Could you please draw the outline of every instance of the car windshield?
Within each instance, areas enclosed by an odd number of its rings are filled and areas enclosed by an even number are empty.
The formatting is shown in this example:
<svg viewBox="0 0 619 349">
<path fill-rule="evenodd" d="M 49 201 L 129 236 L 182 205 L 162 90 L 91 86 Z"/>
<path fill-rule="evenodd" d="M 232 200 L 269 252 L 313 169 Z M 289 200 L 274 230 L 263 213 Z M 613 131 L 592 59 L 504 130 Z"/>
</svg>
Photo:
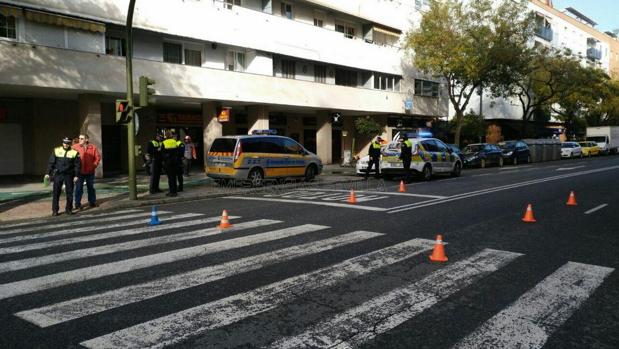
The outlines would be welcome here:
<svg viewBox="0 0 619 349">
<path fill-rule="evenodd" d="M 586 142 L 579 142 L 579 143 L 582 147 L 586 147 L 590 145 Z"/>
<path fill-rule="evenodd" d="M 481 151 L 484 149 L 484 145 L 478 144 L 474 145 L 469 145 L 464 148 L 463 153 L 476 153 Z"/>
<path fill-rule="evenodd" d="M 499 143 L 499 146 L 503 149 L 514 149 L 516 146 L 516 142 L 505 142 L 503 143 Z"/>
<path fill-rule="evenodd" d="M 598 143 L 602 143 L 606 142 L 606 137 L 602 136 L 597 136 L 595 137 L 587 137 L 586 140 L 589 141 Z"/>
<path fill-rule="evenodd" d="M 563 148 L 572 148 L 574 145 L 570 143 L 562 143 L 561 146 Z"/>
</svg>

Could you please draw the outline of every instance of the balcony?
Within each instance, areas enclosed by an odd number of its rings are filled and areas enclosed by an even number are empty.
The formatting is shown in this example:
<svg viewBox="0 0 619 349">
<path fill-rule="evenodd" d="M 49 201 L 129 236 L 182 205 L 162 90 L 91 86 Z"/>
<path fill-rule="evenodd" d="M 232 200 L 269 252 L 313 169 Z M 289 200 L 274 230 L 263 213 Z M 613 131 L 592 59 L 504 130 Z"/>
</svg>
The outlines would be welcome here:
<svg viewBox="0 0 619 349">
<path fill-rule="evenodd" d="M 553 32 L 552 28 L 548 27 L 541 27 L 536 29 L 535 34 L 536 36 L 541 38 L 545 40 L 550 42 L 553 38 Z"/>
<path fill-rule="evenodd" d="M 599 49 L 595 48 L 588 48 L 586 53 L 586 57 L 589 59 L 594 60 L 601 60 L 602 56 L 601 52 Z"/>
</svg>

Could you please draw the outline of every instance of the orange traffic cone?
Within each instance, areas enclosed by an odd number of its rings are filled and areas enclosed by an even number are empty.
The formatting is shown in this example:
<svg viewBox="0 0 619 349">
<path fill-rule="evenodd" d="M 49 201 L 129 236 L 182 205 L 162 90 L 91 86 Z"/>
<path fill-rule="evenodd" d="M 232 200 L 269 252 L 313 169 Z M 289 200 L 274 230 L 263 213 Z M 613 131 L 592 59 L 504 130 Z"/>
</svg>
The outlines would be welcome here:
<svg viewBox="0 0 619 349">
<path fill-rule="evenodd" d="M 567 202 L 566 201 L 566 205 L 571 206 L 577 206 L 577 204 L 575 196 L 574 191 L 571 191 Z"/>
<path fill-rule="evenodd" d="M 406 189 L 405 184 L 403 180 L 401 180 L 398 192 L 402 192 L 400 193 L 406 192 Z"/>
<path fill-rule="evenodd" d="M 437 262 L 447 262 L 448 260 L 447 256 L 445 255 L 443 239 L 442 240 L 442 235 L 437 235 L 432 255 L 428 258 L 432 261 Z"/>
<path fill-rule="evenodd" d="M 524 217 L 522 219 L 523 222 L 532 223 L 536 222 L 536 221 L 533 214 L 532 205 L 530 204 L 528 204 Z"/>
<path fill-rule="evenodd" d="M 233 225 L 229 223 L 229 221 L 228 214 L 226 210 L 223 210 L 223 211 L 220 223 L 217 227 L 217 228 L 224 229 L 232 227 Z"/>
<path fill-rule="evenodd" d="M 348 199 L 347 202 L 353 204 L 357 203 L 356 197 L 354 192 L 355 191 L 351 189 L 351 191 Z"/>
</svg>

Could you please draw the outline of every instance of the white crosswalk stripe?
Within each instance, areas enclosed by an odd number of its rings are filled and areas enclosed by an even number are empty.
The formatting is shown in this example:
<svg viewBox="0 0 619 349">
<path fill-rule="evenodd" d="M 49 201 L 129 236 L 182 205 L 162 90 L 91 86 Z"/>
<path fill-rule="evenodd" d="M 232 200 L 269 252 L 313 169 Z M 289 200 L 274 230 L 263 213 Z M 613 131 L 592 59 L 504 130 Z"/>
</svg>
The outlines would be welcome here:
<svg viewBox="0 0 619 349">
<path fill-rule="evenodd" d="M 507 308 L 497 314 L 460 342 L 453 348 L 526 348 L 533 349 L 542 347 L 553 332 L 560 327 L 601 284 L 604 279 L 615 269 L 599 266 L 568 262 L 535 286 Z"/>
<path fill-rule="evenodd" d="M 327 239 L 291 247 L 222 264 L 212 266 L 173 276 L 123 288 L 92 296 L 80 298 L 53 305 L 18 313 L 17 316 L 41 327 L 46 327 L 103 311 L 152 298 L 228 277 L 232 275 L 259 269 L 269 265 L 316 253 L 361 241 L 382 235 L 382 234 L 360 231 L 359 231 Z"/>
<path fill-rule="evenodd" d="M 188 213 L 187 214 L 175 215 L 167 218 L 163 224 L 152 226 L 146 226 L 138 228 L 120 230 L 97 234 L 73 237 L 57 240 L 0 248 L 0 254 L 17 253 L 27 251 L 36 250 L 65 245 L 70 244 L 94 241 L 117 237 L 134 235 L 149 232 L 153 232 L 165 230 L 192 226 L 211 223 L 219 221 L 221 217 L 213 217 L 201 219 L 183 221 L 172 223 L 164 223 L 168 221 L 178 220 L 200 216 L 202 214 Z M 236 217 L 230 217 L 231 220 Z"/>
<path fill-rule="evenodd" d="M 315 325 L 303 333 L 294 337 L 281 339 L 268 347 L 276 348 L 353 348 L 397 326 L 415 316 L 451 295 L 468 286 L 486 275 L 499 269 L 520 255 L 516 253 L 487 249 L 469 258 L 457 262 L 435 272 L 423 279 L 388 292 L 323 322 Z"/>
<path fill-rule="evenodd" d="M 0 300 L 12 297 L 31 293 L 70 284 L 150 267 L 196 257 L 250 245 L 255 243 L 275 240 L 328 228 L 324 226 L 307 224 L 299 226 L 253 235 L 246 237 L 199 245 L 191 247 L 114 262 L 69 271 L 0 285 Z"/>
<path fill-rule="evenodd" d="M 234 295 L 217 301 L 205 304 L 131 327 L 80 343 L 88 348 L 164 347 L 203 333 L 211 329 L 218 328 L 271 309 L 291 300 L 308 291 L 329 286 L 350 278 L 366 274 L 378 269 L 409 258 L 431 249 L 434 241 L 421 239 L 415 239 L 341 262 L 331 266 L 265 286 L 246 293 Z"/>
</svg>

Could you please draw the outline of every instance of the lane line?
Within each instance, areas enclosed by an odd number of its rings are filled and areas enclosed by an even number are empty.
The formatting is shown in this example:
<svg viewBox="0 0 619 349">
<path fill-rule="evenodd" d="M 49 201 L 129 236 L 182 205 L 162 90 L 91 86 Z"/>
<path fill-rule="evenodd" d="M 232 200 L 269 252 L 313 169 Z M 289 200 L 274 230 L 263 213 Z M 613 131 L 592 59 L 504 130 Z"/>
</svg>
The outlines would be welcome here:
<svg viewBox="0 0 619 349">
<path fill-rule="evenodd" d="M 328 287 L 348 279 L 367 274 L 378 269 L 398 262 L 432 249 L 434 241 L 422 239 L 415 239 L 343 261 L 334 265 L 267 285 L 242 294 L 238 294 L 178 312 L 92 339 L 79 343 L 89 348 L 165 347 L 204 333 L 211 329 L 223 327 L 254 315 L 267 311 L 292 300 L 307 292 L 317 289 Z"/>
<path fill-rule="evenodd" d="M 485 249 L 477 254 L 438 270 L 420 280 L 387 292 L 379 296 L 318 323 L 296 336 L 282 338 L 267 346 L 271 348 L 352 348 L 357 347 L 373 338 L 394 328 L 416 316 L 455 293 L 471 285 L 482 278 L 506 265 L 523 254 L 504 251 Z"/>
<path fill-rule="evenodd" d="M 329 228 L 325 226 L 307 224 L 299 226 L 272 231 L 237 239 L 224 240 L 219 242 L 206 244 L 139 257 L 104 264 L 81 268 L 73 270 L 0 285 L 0 300 L 16 296 L 28 294 L 57 287 L 127 272 L 206 255 L 217 252 L 246 246 L 256 243 L 276 240 Z"/>
<path fill-rule="evenodd" d="M 151 238 L 110 245 L 104 245 L 91 248 L 73 250 L 60 253 L 0 263 L 0 273 L 25 269 L 29 268 L 72 260 L 113 253 L 137 249 L 145 247 L 198 238 L 219 234 L 222 231 L 217 228 L 208 228 L 182 233 Z M 281 223 L 281 221 L 262 219 L 253 221 L 240 223 L 235 223 L 233 227 L 226 229 L 226 233 L 238 230 L 269 225 L 272 224 Z"/>
<path fill-rule="evenodd" d="M 47 219 L 6 225 L 2 224 L 0 235 L 4 235 L 25 232 L 31 232 L 68 226 L 69 223 L 72 226 L 81 225 L 99 222 L 104 222 L 137 217 L 136 215 L 127 215 L 122 218 L 118 218 L 116 215 L 120 214 L 133 213 L 135 212 L 144 213 L 144 211 L 133 209 L 131 210 L 125 210 L 109 213 L 94 214 L 89 217 L 86 216 L 81 219 L 74 220 L 65 220 L 64 222 L 60 223 L 56 220 Z M 30 227 L 23 227 L 26 226 L 30 226 L 44 223 L 54 223 L 49 225 Z M 22 228 L 5 230 L 5 228 L 14 228 L 17 227 L 21 227 Z"/>
<path fill-rule="evenodd" d="M 421 194 L 408 193 L 392 192 L 369 191 L 355 191 L 355 193 L 365 194 L 367 193 L 369 194 L 386 195 L 402 196 L 419 197 L 428 198 L 443 199 L 448 197 L 446 196 L 431 195 Z M 336 192 L 343 192 L 347 193 L 351 191 L 348 190 L 332 189 L 307 189 L 307 191 L 313 191 Z"/>
<path fill-rule="evenodd" d="M 83 236 L 74 237 L 58 240 L 15 246 L 0 248 L 0 254 L 16 253 L 59 246 L 77 243 L 96 241 L 111 238 L 135 235 L 147 232 L 153 232 L 176 228 L 180 228 L 197 225 L 211 223 L 219 221 L 220 217 L 215 217 L 171 223 L 165 223 L 170 221 L 194 217 L 196 214 L 191 213 L 172 216 L 167 219 L 162 221 L 162 224 L 154 226 L 147 226 L 136 228 L 120 230 Z M 231 220 L 239 217 L 230 217 Z"/>
<path fill-rule="evenodd" d="M 91 296 L 79 298 L 60 303 L 18 313 L 15 315 L 40 327 L 47 327 L 104 311 L 197 286 L 238 274 L 259 269 L 271 265 L 355 243 L 383 235 L 383 234 L 361 231 L 351 233 L 287 248 L 195 270 L 140 284 L 130 286 Z"/>
<path fill-rule="evenodd" d="M 456 348 L 527 348 L 532 349 L 541 348 L 547 340 L 591 295 L 614 269 L 598 266 L 569 262 L 547 277 L 509 306 L 487 321 L 453 347 Z"/>
<path fill-rule="evenodd" d="M 36 235 L 23 235 L 4 238 L 0 238 L 0 244 L 2 244 L 19 241 L 26 241 L 57 236 L 68 235 L 76 233 L 82 233 L 117 228 L 150 223 L 150 219 L 142 220 L 100 225 L 98 224 L 91 227 L 82 227 L 46 232 L 41 232 L 39 233 L 31 232 Z M 151 213 L 139 213 L 141 214 L 115 217 L 119 219 L 112 219 L 115 220 L 137 218 L 151 216 Z M 168 211 L 160 211 L 158 215 L 166 215 L 172 212 Z M 196 213 L 196 217 L 202 215 Z M 104 222 L 95 222 L 99 224 Z"/>
<path fill-rule="evenodd" d="M 386 211 L 386 208 L 382 208 L 370 206 L 366 206 L 354 204 L 350 204 L 327 202 L 308 201 L 300 200 L 280 199 L 257 197 L 248 197 L 232 196 L 228 196 L 223 199 L 233 199 L 242 200 L 261 201 L 273 202 L 286 203 L 295 203 L 317 205 L 333 207 L 346 208 L 373 211 Z"/>
<path fill-rule="evenodd" d="M 587 213 L 587 215 L 597 211 L 609 205 L 607 204 L 602 204 L 600 205 L 595 207 L 585 212 L 586 215 Z"/>
<path fill-rule="evenodd" d="M 569 167 L 561 168 L 557 168 L 556 171 L 566 171 L 575 169 L 579 168 L 583 168 L 586 166 L 582 165 L 581 166 Z"/>
</svg>

